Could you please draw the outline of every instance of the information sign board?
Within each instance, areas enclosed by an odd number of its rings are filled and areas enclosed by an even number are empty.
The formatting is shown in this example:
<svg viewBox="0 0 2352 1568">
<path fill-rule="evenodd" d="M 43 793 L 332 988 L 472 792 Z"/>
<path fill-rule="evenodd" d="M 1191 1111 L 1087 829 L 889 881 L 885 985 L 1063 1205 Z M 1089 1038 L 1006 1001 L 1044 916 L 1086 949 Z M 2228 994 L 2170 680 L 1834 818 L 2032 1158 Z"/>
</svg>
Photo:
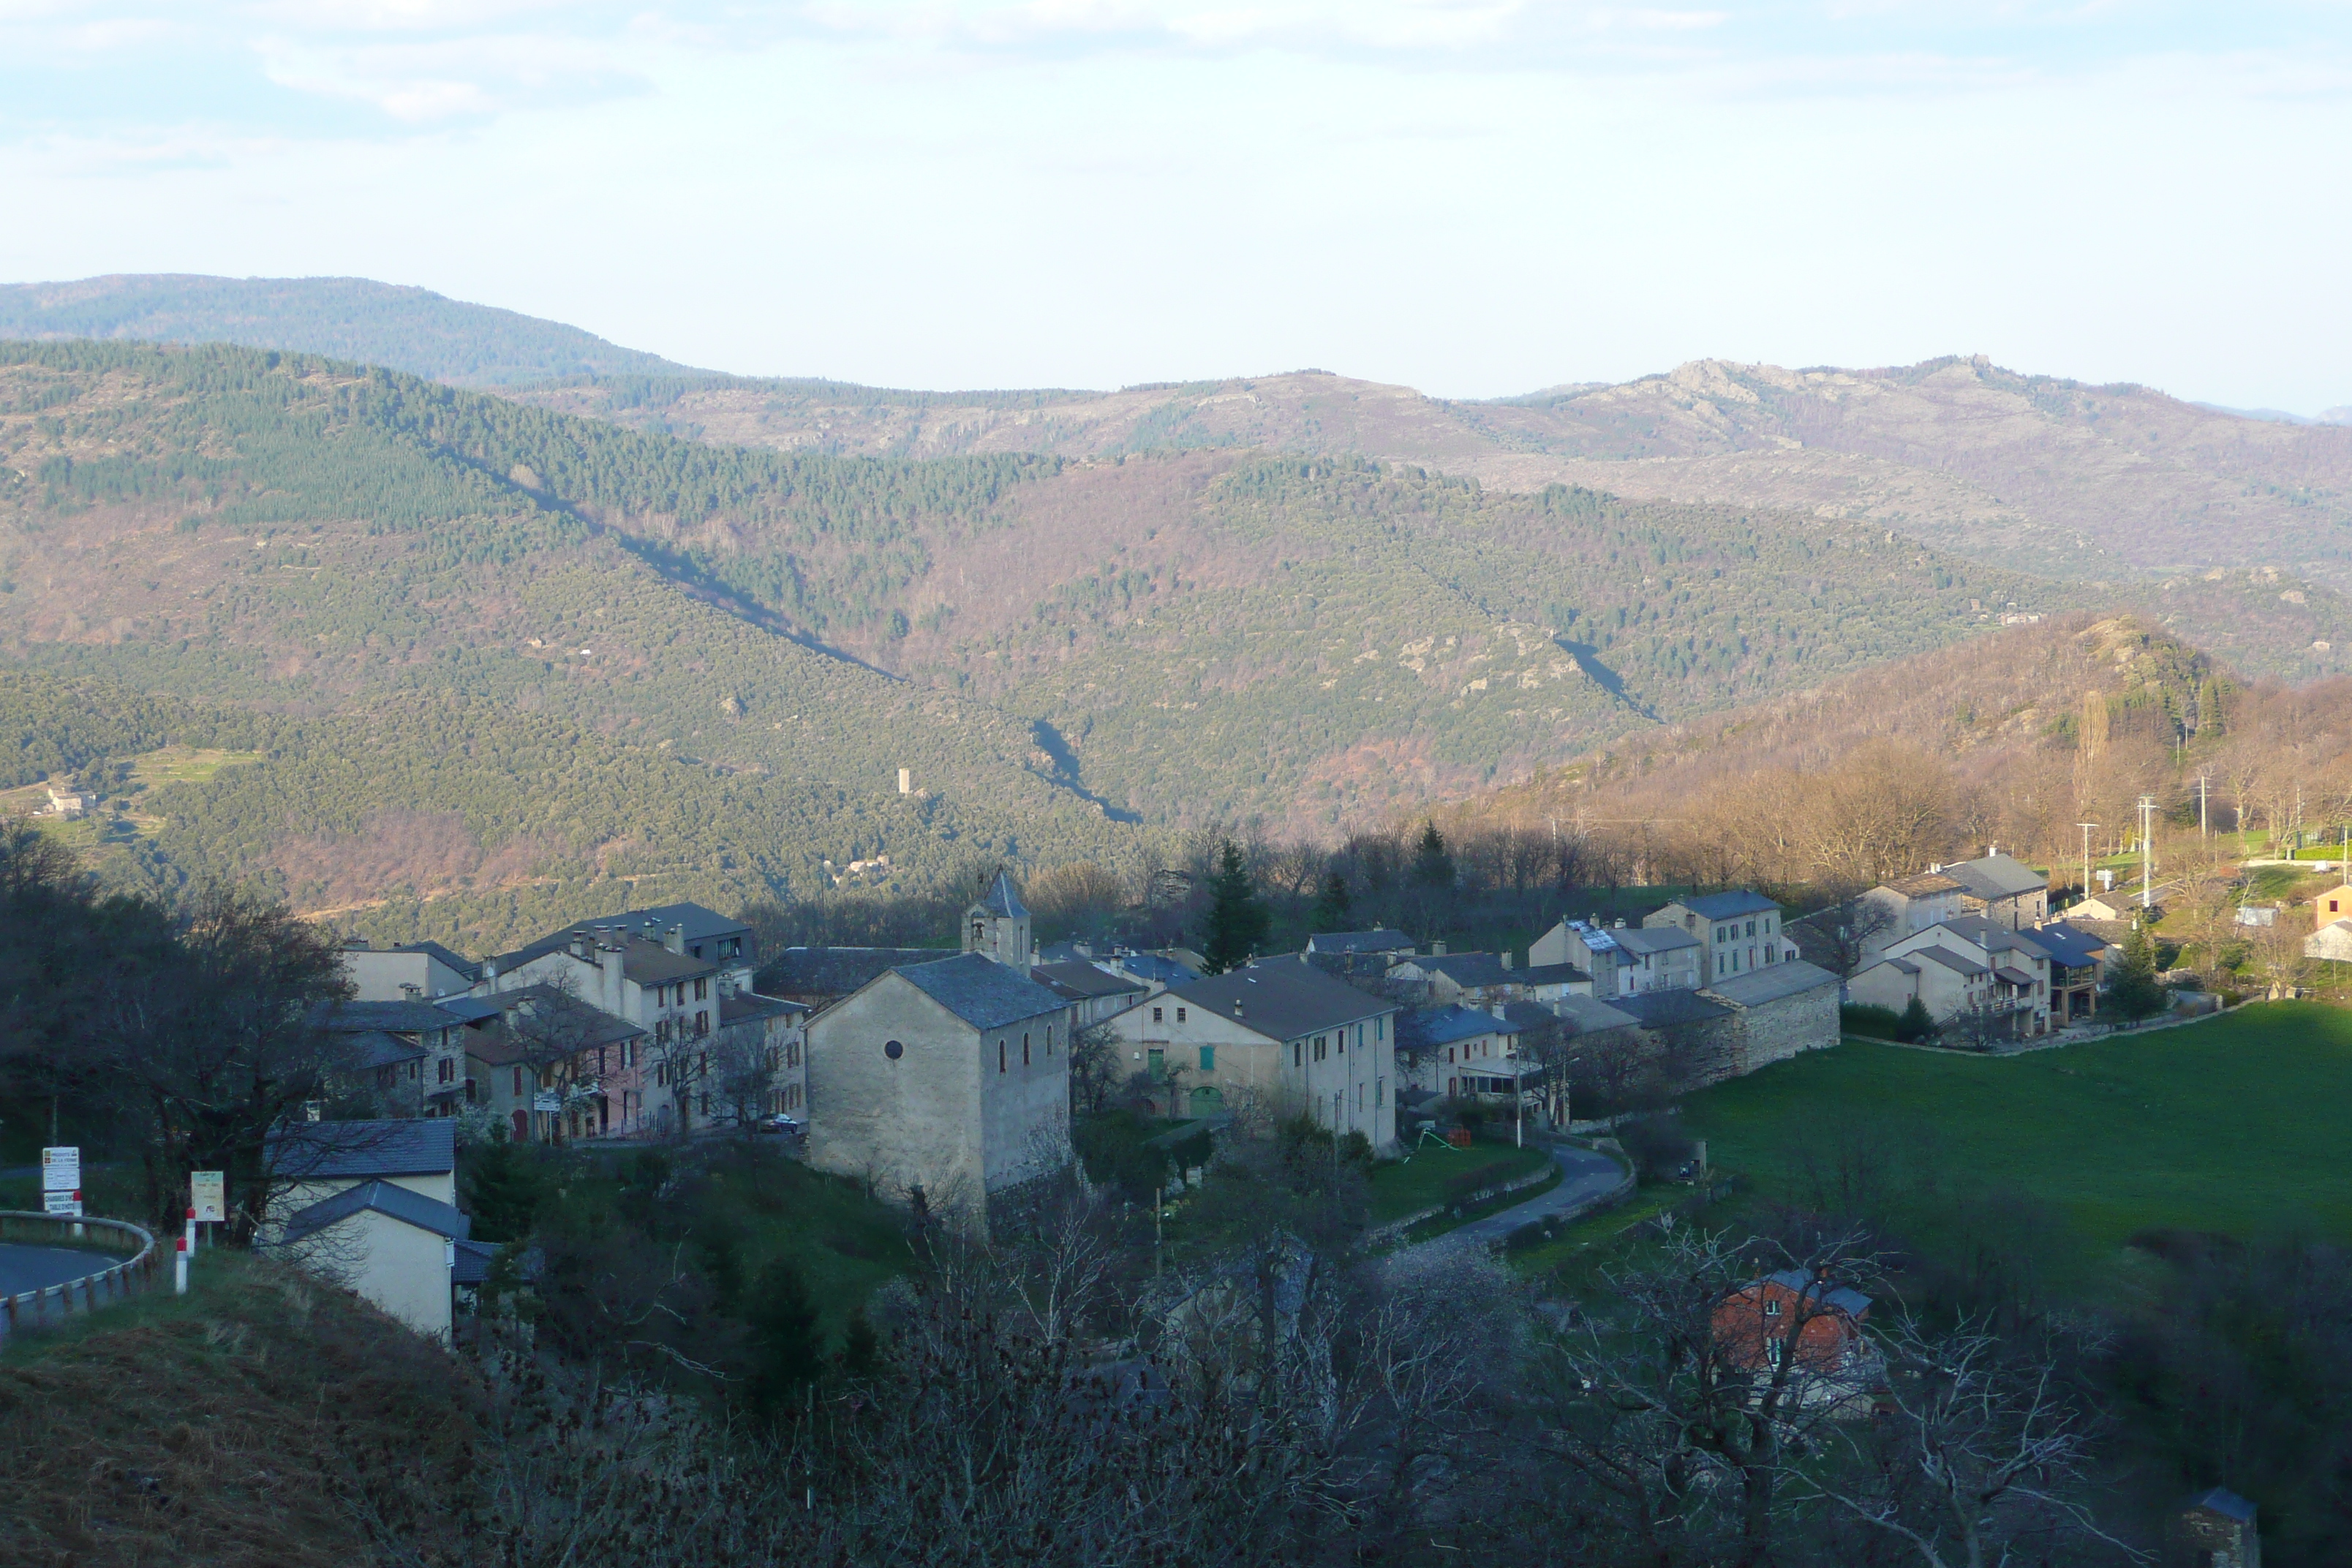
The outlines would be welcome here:
<svg viewBox="0 0 2352 1568">
<path fill-rule="evenodd" d="M 191 1173 L 191 1202 L 195 1220 L 201 1223 L 217 1223 L 225 1221 L 225 1173 L 218 1171 L 198 1171 Z"/>
</svg>

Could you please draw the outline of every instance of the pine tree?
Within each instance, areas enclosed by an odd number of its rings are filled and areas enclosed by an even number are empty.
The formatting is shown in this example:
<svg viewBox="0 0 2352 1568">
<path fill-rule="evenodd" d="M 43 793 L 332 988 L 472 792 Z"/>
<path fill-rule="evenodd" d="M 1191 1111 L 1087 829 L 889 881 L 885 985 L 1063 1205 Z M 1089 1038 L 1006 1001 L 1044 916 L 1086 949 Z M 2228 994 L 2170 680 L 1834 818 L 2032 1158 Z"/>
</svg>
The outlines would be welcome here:
<svg viewBox="0 0 2352 1568">
<path fill-rule="evenodd" d="M 2154 1015 L 2165 1008 L 2167 998 L 2165 988 L 2156 976 L 2153 943 L 2144 926 L 2136 926 L 2126 941 L 2120 955 L 2109 970 L 2107 984 L 2107 1006 L 2126 1020 L 2135 1020 Z"/>
<path fill-rule="evenodd" d="M 1313 930 L 1319 931 L 1348 931 L 1352 915 L 1351 895 L 1345 878 L 1336 870 L 1327 870 L 1311 917 Z"/>
<path fill-rule="evenodd" d="M 495 1131 L 491 1141 L 470 1154 L 463 1192 L 465 1210 L 472 1219 L 471 1237 L 483 1242 L 517 1243 L 529 1238 L 542 1194 L 534 1159 L 527 1151 L 509 1141 L 503 1126 Z"/>
<path fill-rule="evenodd" d="M 1920 998 L 1915 995 L 1909 1001 L 1898 1017 L 1895 1036 L 1896 1042 L 1914 1043 L 1927 1039 L 1935 1033 L 1934 1022 Z"/>
<path fill-rule="evenodd" d="M 790 1257 L 779 1255 L 761 1268 L 744 1320 L 750 1331 L 752 1368 L 749 1389 L 755 1406 L 769 1413 L 780 1409 L 788 1397 L 817 1377 L 822 1367 L 822 1345 L 817 1311 L 803 1275 Z"/>
<path fill-rule="evenodd" d="M 1432 820 L 1425 820 L 1423 832 L 1417 847 L 1413 873 L 1416 880 L 1427 888 L 1450 890 L 1455 883 L 1455 871 L 1447 845 Z"/>
<path fill-rule="evenodd" d="M 1210 973 L 1219 973 L 1238 966 L 1255 952 L 1270 931 L 1271 914 L 1256 894 L 1239 848 L 1229 839 L 1223 844 L 1219 868 L 1211 881 L 1212 904 L 1206 918 L 1202 952 Z"/>
<path fill-rule="evenodd" d="M 854 1310 L 846 1329 L 842 1357 L 843 1370 L 850 1375 L 859 1377 L 871 1375 L 880 1365 L 881 1347 L 879 1336 L 862 1305 Z"/>
</svg>

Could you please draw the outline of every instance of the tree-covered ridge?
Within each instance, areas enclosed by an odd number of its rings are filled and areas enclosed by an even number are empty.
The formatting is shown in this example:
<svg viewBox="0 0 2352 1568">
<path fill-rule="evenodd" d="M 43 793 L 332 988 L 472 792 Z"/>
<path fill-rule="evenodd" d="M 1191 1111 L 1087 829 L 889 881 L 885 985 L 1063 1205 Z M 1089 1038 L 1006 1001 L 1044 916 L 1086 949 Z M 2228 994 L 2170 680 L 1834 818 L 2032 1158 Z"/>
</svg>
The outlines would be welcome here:
<svg viewBox="0 0 2352 1568">
<path fill-rule="evenodd" d="M 237 279 L 188 275 L 119 275 L 72 281 L 0 286 L 0 337 L 40 340 L 69 338 L 213 342 L 331 355 L 468 385 L 511 385 L 585 375 L 674 374 L 686 370 L 655 354 L 625 349 L 577 328 L 492 307 L 454 300 L 425 289 L 351 278 Z"/>
<path fill-rule="evenodd" d="M 498 948 L 551 926 L 647 901 L 691 898 L 724 909 L 820 896 L 848 864 L 888 855 L 892 870 L 874 884 L 909 890 L 965 882 L 982 866 L 1079 860 L 1125 867 L 1147 847 L 1139 834 L 1066 795 L 1042 802 L 925 794 L 903 796 L 871 781 L 813 782 L 718 768 L 664 745 L 617 742 L 553 714 L 520 712 L 508 703 L 421 693 L 377 700 L 342 713 L 308 719 L 132 694 L 104 682 L 0 672 L 0 732 L 17 741 L 17 755 L 70 767 L 103 794 L 94 862 L 110 882 L 169 893 L 207 879 L 248 885 L 352 931 L 393 941 L 428 936 L 473 952 Z M 131 758 L 163 745 L 231 748 L 258 760 L 150 791 L 125 791 Z"/>
</svg>

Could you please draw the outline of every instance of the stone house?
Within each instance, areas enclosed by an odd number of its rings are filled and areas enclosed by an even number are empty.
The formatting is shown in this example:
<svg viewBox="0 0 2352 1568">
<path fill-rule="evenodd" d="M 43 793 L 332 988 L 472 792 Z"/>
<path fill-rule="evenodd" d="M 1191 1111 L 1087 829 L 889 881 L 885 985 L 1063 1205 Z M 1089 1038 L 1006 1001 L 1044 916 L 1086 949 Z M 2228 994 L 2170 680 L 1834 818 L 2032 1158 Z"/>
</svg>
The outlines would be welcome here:
<svg viewBox="0 0 2352 1568">
<path fill-rule="evenodd" d="M 1979 859 L 1937 866 L 1933 870 L 1962 886 L 1961 913 L 1977 915 L 2012 931 L 2029 930 L 2048 919 L 2047 876 L 2002 853 L 1994 846 Z"/>
<path fill-rule="evenodd" d="M 1765 968 L 1732 975 L 1699 991 L 1698 995 L 1733 1009 L 1727 1032 L 1732 1048 L 1729 1058 L 1708 1068 L 1710 1073 L 1722 1078 L 1741 1076 L 1808 1051 L 1835 1046 L 1841 1038 L 1841 983 L 1834 973 L 1801 960 L 1786 960 Z"/>
<path fill-rule="evenodd" d="M 1679 927 L 1629 927 L 1622 921 L 1607 926 L 1597 916 L 1589 921 L 1561 920 L 1529 948 L 1530 966 L 1548 972 L 1565 966 L 1589 976 L 1589 989 L 1568 994 L 1594 995 L 1605 1000 L 1654 991 L 1695 988 L 1701 983 L 1700 940 Z"/>
<path fill-rule="evenodd" d="M 2052 952 L 2029 931 L 2017 931 L 1972 914 L 1942 923 L 1891 945 L 1885 959 L 1848 981 L 1848 994 L 1853 1001 L 1903 1010 L 1915 994 L 1940 1026 L 1967 1016 L 1984 1019 L 1988 1029 L 2004 1037 L 2026 1038 L 2046 1033 L 2050 1026 Z"/>
<path fill-rule="evenodd" d="M 480 967 L 436 942 L 426 942 L 377 949 L 362 937 L 348 942 L 339 952 L 339 963 L 358 1001 L 435 1000 L 468 992 L 480 979 Z"/>
<path fill-rule="evenodd" d="M 419 1332 L 446 1340 L 451 1327 L 453 1272 L 471 1224 L 455 1206 L 455 1128 L 446 1121 L 370 1121 L 309 1122 L 271 1137 L 264 1153 L 273 1187 L 258 1244 L 373 1302 Z"/>
<path fill-rule="evenodd" d="M 1087 962 L 1070 961 L 1035 964 L 1030 971 L 1031 978 L 1064 997 L 1074 1009 L 1074 1026 L 1082 1030 L 1110 1018 L 1151 994 L 1150 984 Z"/>
<path fill-rule="evenodd" d="M 469 1000 L 475 1011 L 461 1033 L 478 1102 L 488 1107 L 518 1142 L 553 1142 L 646 1135 L 658 1129 L 645 1107 L 649 1031 L 553 985 L 534 984 Z"/>
<path fill-rule="evenodd" d="M 1360 1131 L 1378 1152 L 1394 1148 L 1398 1088 L 1394 1004 L 1329 976 L 1312 964 L 1285 959 L 1170 987 L 1109 1020 L 1129 1056 L 1129 1065 L 1169 1087 L 1157 1103 L 1166 1114 L 1235 1113 L 1255 1125 L 1304 1114 L 1340 1135 Z"/>
<path fill-rule="evenodd" d="M 316 1018 L 325 1031 L 342 1039 L 346 1048 L 341 1089 L 373 1105 L 377 1114 L 394 1117 L 453 1115 L 472 1100 L 474 1091 L 461 1039 L 463 1019 L 444 1006 L 417 999 L 346 1002 L 321 1008 Z"/>
<path fill-rule="evenodd" d="M 1894 942 L 1968 912 L 1962 906 L 1966 891 L 1961 883 L 1937 868 L 1880 885 L 1856 897 L 1854 909 L 1845 916 L 1855 927 L 1855 946 L 1860 961 L 1857 969 L 1874 963 Z"/>
<path fill-rule="evenodd" d="M 1698 985 L 1706 986 L 1725 976 L 1745 973 L 1798 956 L 1796 946 L 1781 931 L 1781 910 L 1776 902 L 1752 890 L 1738 889 L 1691 897 L 1671 902 L 1643 918 L 1644 930 L 1680 929 L 1698 942 Z"/>
<path fill-rule="evenodd" d="M 1520 1056 L 1521 1027 L 1496 1010 L 1447 1004 L 1403 1012 L 1396 1019 L 1398 1071 L 1402 1081 L 1445 1099 L 1511 1102 L 1539 1084 L 1545 1071 L 1540 1062 Z"/>
<path fill-rule="evenodd" d="M 1070 1160 L 1068 1068 L 1074 1011 L 1067 1000 L 1018 969 L 976 952 L 887 971 L 817 1016 L 807 1026 L 808 1159 L 817 1168 L 860 1178 L 894 1201 L 921 1201 L 985 1226 L 990 1205 L 1010 1191 L 1066 1168 Z M 1025 942 L 983 941 L 985 951 L 1016 952 Z"/>
<path fill-rule="evenodd" d="M 1591 994 L 1593 983 L 1589 973 L 1567 962 L 1526 968 L 1515 967 L 1510 953 L 1469 952 L 1415 956 L 1393 963 L 1384 973 L 1394 995 L 1416 994 L 1431 1004 L 1490 1007 L 1500 1002 L 1551 999 L 1573 994 Z"/>
</svg>

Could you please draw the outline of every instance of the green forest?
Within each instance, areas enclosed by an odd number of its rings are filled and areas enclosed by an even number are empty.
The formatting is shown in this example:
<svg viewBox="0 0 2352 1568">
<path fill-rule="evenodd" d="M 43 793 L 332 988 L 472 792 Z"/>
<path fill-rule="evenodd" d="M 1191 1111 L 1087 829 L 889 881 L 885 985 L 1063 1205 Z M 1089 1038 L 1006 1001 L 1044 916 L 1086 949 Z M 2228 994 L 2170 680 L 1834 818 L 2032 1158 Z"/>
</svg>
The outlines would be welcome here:
<svg viewBox="0 0 2352 1568">
<path fill-rule="evenodd" d="M 156 881 L 235 872 L 392 934 L 509 931 L 657 876 L 713 897 L 814 891 L 836 865 L 888 852 L 899 892 L 985 859 L 1128 863 L 1144 829 L 1262 820 L 1276 832 L 1328 833 L 1562 762 L 1632 731 L 1732 707 L 1973 635 L 2011 605 L 2047 611 L 2112 596 L 1957 560 L 1868 524 L 1628 501 L 1562 486 L 1523 496 L 1371 459 L 1222 451 L 899 458 L 700 445 L 318 356 L 231 346 L 0 342 L 0 656 L 16 668 L 1 761 L 16 784 L 152 750 L 164 740 L 263 752 L 265 763 L 157 787 L 153 821 L 110 846 L 113 872 Z M 383 890 L 360 896 L 337 861 L 366 862 Z"/>
</svg>

